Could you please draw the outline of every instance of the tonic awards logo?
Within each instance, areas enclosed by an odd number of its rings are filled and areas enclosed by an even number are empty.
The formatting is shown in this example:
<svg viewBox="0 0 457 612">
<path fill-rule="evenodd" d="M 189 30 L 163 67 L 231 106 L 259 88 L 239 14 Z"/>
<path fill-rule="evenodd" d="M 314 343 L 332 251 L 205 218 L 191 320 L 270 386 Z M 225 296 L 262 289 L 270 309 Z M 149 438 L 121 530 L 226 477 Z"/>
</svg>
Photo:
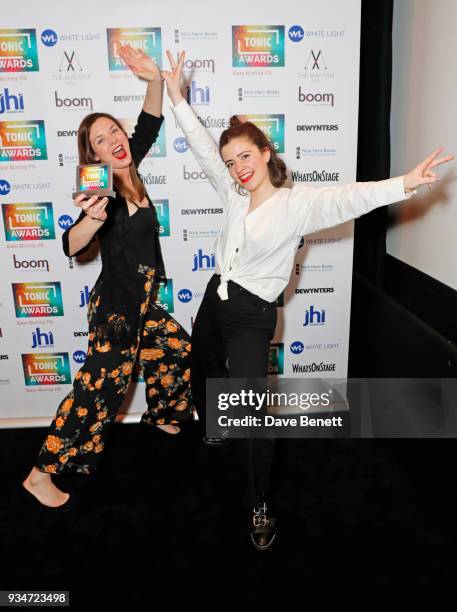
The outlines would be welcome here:
<svg viewBox="0 0 457 612">
<path fill-rule="evenodd" d="M 157 139 L 153 144 L 150 149 L 145 158 L 166 157 L 166 146 L 165 123 L 162 123 Z M 129 138 L 131 137 L 137 122 L 137 119 L 130 118 L 126 118 L 120 120 L 121 125 L 127 134 Z"/>
<path fill-rule="evenodd" d="M 35 282 L 30 282 L 26 283 L 13 283 L 12 286 L 16 317 L 21 318 L 59 316 L 64 316 L 61 287 L 60 282 L 49 282 L 45 283 Z"/>
<path fill-rule="evenodd" d="M 161 237 L 170 236 L 170 222 L 169 207 L 169 203 L 168 199 L 157 199 L 152 202 L 155 208 L 159 226 L 159 232 Z"/>
<path fill-rule="evenodd" d="M 284 26 L 253 26 L 240 25 L 236 26 L 232 26 L 232 67 L 245 68 L 250 67 L 254 68 L 261 67 L 282 67 L 285 65 L 284 42 Z"/>
<path fill-rule="evenodd" d="M 22 72 L 39 71 L 37 48 L 36 33 L 36 29 L 0 29 L 0 72 Z"/>
<path fill-rule="evenodd" d="M 32 120 L 30 121 L 6 121 L 0 122 L 0 162 L 21 161 L 34 161 L 47 160 L 47 153 L 44 120 Z"/>
<path fill-rule="evenodd" d="M 71 384 L 71 377 L 68 353 L 31 353 L 29 354 L 22 354 L 22 359 L 25 383 L 26 386 L 54 385 L 59 384 Z"/>
<path fill-rule="evenodd" d="M 278 343 L 274 344 L 270 344 L 270 348 L 269 360 L 268 373 L 271 375 L 282 375 L 284 372 L 284 347 L 283 343 Z"/>
<path fill-rule="evenodd" d="M 156 298 L 155 303 L 164 309 L 168 313 L 174 313 L 173 290 L 173 283 L 172 279 L 167 279 L 165 283 L 160 283 L 158 293 Z"/>
<path fill-rule="evenodd" d="M 253 123 L 264 132 L 272 144 L 277 153 L 284 153 L 285 147 L 284 143 L 285 123 L 285 114 L 269 114 L 267 115 L 239 115 L 239 117 L 242 122 L 249 121 Z"/>
<path fill-rule="evenodd" d="M 55 238 L 55 232 L 52 207 L 52 203 L 48 202 L 40 203 L 27 203 L 3 204 L 2 208 L 6 241 L 50 240 Z"/>
<path fill-rule="evenodd" d="M 118 54 L 118 50 L 123 46 L 127 44 L 142 50 L 155 61 L 159 68 L 162 68 L 162 55 L 161 28 L 107 28 L 108 57 L 109 71 L 117 71 L 128 70 L 128 68 Z"/>
</svg>

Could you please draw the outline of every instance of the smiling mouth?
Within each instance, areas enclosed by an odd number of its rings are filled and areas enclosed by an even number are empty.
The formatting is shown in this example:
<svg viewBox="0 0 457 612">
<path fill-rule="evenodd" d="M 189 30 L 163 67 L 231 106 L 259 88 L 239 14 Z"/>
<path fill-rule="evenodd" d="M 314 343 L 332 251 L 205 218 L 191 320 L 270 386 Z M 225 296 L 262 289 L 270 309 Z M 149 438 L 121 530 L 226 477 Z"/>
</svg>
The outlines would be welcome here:
<svg viewBox="0 0 457 612">
<path fill-rule="evenodd" d="M 112 155 L 117 159 L 121 160 L 125 158 L 127 155 L 127 153 L 125 149 L 122 145 L 119 145 L 117 148 L 112 151 Z"/>
<path fill-rule="evenodd" d="M 253 171 L 239 176 L 239 180 L 244 184 L 250 181 L 254 174 L 254 172 Z"/>
</svg>

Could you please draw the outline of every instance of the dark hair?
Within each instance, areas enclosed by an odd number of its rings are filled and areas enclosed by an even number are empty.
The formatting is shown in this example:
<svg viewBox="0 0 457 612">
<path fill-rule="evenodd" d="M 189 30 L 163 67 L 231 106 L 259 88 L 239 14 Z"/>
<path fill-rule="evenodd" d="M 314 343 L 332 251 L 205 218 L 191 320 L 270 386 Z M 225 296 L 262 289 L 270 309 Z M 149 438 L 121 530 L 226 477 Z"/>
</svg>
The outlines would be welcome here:
<svg viewBox="0 0 457 612">
<path fill-rule="evenodd" d="M 112 121 L 127 135 L 119 121 L 111 115 L 106 113 L 91 113 L 84 118 L 79 126 L 77 135 L 79 159 L 79 164 L 87 164 L 96 163 L 95 155 L 90 142 L 90 131 L 94 123 L 100 118 L 106 118 Z M 131 163 L 129 170 L 133 186 L 133 190 L 125 185 L 115 174 L 113 178 L 114 185 L 123 197 L 130 201 L 142 201 L 146 195 L 146 190 L 139 176 L 134 163 Z"/>
<path fill-rule="evenodd" d="M 285 162 L 279 158 L 272 144 L 262 130 L 250 121 L 243 122 L 235 115 L 230 118 L 229 127 L 221 133 L 219 144 L 219 151 L 222 152 L 222 148 L 234 138 L 246 138 L 261 150 L 269 149 L 270 153 L 270 158 L 268 164 L 269 177 L 272 184 L 276 187 L 282 187 L 287 179 Z M 240 192 L 240 186 L 236 184 L 237 191 Z M 241 187 L 242 191 L 246 191 Z"/>
</svg>

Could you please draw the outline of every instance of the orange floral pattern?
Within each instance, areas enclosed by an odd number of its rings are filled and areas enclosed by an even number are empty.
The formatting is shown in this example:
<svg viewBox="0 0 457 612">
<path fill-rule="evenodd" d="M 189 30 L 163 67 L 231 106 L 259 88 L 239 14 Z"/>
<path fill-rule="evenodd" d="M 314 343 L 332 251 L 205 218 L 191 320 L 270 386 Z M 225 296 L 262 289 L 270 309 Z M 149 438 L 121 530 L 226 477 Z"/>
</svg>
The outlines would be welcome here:
<svg viewBox="0 0 457 612">
<path fill-rule="evenodd" d="M 155 289 L 152 282 L 153 270 L 141 265 L 138 271 L 146 276 L 144 301 L 139 305 L 139 333 L 134 345 L 120 346 L 111 344 L 92 323 L 96 309 L 101 305 L 101 299 L 97 286 L 91 291 L 88 309 L 89 339 L 86 361 L 74 378 L 72 390 L 61 402 L 40 452 L 36 466 L 41 471 L 52 474 L 65 472 L 88 473 L 95 469 L 100 455 L 104 449 L 106 436 L 124 398 L 132 378 L 140 382 L 144 380 L 147 409 L 141 421 L 152 425 L 180 423 L 191 420 L 193 407 L 190 394 L 189 366 L 191 346 L 188 334 L 168 313 L 150 299 Z"/>
</svg>

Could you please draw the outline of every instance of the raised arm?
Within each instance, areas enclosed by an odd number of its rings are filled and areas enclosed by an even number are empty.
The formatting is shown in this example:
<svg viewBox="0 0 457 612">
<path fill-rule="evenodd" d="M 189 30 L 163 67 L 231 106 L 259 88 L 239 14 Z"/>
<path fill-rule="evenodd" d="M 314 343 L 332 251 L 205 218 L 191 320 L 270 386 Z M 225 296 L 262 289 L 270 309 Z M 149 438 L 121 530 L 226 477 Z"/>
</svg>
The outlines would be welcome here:
<svg viewBox="0 0 457 612">
<path fill-rule="evenodd" d="M 177 64 L 169 51 L 167 53 L 173 71 L 161 71 L 167 86 L 167 92 L 173 104 L 173 111 L 177 121 L 184 133 L 194 156 L 223 202 L 227 203 L 233 182 L 225 165 L 222 160 L 216 143 L 206 128 L 202 125 L 181 93 L 181 80 L 182 68 L 185 56 L 184 51 L 180 55 Z"/>
<path fill-rule="evenodd" d="M 163 93 L 163 85 L 160 71 L 153 59 L 148 56 L 141 50 L 132 48 L 130 45 L 125 45 L 118 51 L 122 59 L 137 77 L 147 82 L 147 88 L 142 110 L 138 118 L 137 124 L 130 140 L 130 147 L 134 164 L 138 166 L 150 149 L 152 145 L 157 139 L 163 119 L 162 113 Z"/>
<path fill-rule="evenodd" d="M 351 183 L 345 185 L 332 187 L 314 188 L 307 186 L 294 186 L 289 196 L 288 203 L 288 223 L 290 231 L 298 236 L 310 233 L 337 225 L 365 214 L 378 207 L 387 205 L 407 199 L 413 195 L 416 189 L 424 185 L 430 186 L 440 179 L 433 170 L 436 166 L 449 162 L 455 157 L 451 155 L 436 159 L 443 149 L 439 147 L 427 158 L 406 175 L 381 181 Z"/>
</svg>

